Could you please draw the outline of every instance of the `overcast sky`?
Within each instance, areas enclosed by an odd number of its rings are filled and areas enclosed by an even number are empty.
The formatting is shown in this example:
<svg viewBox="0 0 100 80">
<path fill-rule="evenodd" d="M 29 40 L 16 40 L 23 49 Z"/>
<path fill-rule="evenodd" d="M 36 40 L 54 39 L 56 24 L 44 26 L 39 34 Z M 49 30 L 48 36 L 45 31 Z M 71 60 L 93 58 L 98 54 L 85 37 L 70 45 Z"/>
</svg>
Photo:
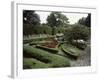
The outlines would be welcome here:
<svg viewBox="0 0 100 80">
<path fill-rule="evenodd" d="M 88 15 L 89 14 L 84 14 L 80 13 L 82 14 L 78 13 L 61 13 L 67 16 L 66 17 L 69 19 L 70 24 L 72 24 L 76 23 L 79 19 L 83 17 L 87 17 Z M 46 23 L 47 16 L 50 15 L 51 12 L 46 12 L 40 11 L 36 11 L 36 12 L 40 17 L 41 23 Z"/>
</svg>

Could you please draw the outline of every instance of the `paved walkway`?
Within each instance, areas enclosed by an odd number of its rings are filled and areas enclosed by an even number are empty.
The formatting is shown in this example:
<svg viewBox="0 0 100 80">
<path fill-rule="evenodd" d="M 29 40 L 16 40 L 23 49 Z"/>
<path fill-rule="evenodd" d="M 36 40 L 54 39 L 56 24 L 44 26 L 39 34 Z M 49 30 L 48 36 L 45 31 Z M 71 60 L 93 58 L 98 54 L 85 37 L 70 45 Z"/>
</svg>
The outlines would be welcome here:
<svg viewBox="0 0 100 80">
<path fill-rule="evenodd" d="M 85 51 L 81 53 L 80 57 L 76 60 L 71 60 L 71 65 L 72 67 L 79 66 L 90 66 L 91 64 L 91 54 L 90 50 L 91 52 L 89 45 L 85 50 Z"/>
</svg>

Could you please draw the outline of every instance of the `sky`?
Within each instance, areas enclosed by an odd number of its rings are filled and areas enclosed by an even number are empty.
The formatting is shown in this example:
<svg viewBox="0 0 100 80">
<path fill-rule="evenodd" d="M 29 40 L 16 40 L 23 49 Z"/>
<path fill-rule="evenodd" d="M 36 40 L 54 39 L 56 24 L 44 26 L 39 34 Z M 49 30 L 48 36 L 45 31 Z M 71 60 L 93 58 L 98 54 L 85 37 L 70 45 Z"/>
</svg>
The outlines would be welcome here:
<svg viewBox="0 0 100 80">
<path fill-rule="evenodd" d="M 76 23 L 79 19 L 83 17 L 87 17 L 88 15 L 89 14 L 76 13 L 61 13 L 63 14 L 70 20 L 67 20 L 71 23 L 69 24 L 73 24 Z M 51 12 L 47 12 L 39 11 L 34 12 L 37 13 L 40 17 L 41 23 L 46 23 L 47 16 L 50 15 Z"/>
</svg>

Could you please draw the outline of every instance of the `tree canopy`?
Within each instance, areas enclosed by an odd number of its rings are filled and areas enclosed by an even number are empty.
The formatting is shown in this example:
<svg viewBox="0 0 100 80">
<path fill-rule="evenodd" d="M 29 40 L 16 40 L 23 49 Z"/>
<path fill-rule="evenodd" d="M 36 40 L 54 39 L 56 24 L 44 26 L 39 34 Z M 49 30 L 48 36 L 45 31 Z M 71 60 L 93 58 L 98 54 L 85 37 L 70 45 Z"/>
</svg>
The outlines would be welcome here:
<svg viewBox="0 0 100 80">
<path fill-rule="evenodd" d="M 24 10 L 23 13 L 23 23 L 26 24 L 31 24 L 35 25 L 40 24 L 40 19 L 39 15 L 34 12 L 36 11 L 30 10 Z"/>
<path fill-rule="evenodd" d="M 79 18 L 78 24 L 84 25 L 90 27 L 91 27 L 91 15 L 90 12 L 86 18 L 84 17 L 83 16 L 80 20 Z"/>
<path fill-rule="evenodd" d="M 52 27 L 56 26 L 56 27 L 60 26 L 64 26 L 68 24 L 69 23 L 68 19 L 65 15 L 60 13 L 61 12 L 51 12 L 51 13 L 47 18 L 47 24 Z"/>
<path fill-rule="evenodd" d="M 85 40 L 85 41 L 89 39 L 90 38 L 89 34 L 90 36 L 90 28 L 86 27 L 82 25 L 81 25 L 78 24 L 74 25 L 70 28 L 65 31 L 65 39 L 70 42 L 73 40 L 76 40 L 81 39 Z"/>
</svg>

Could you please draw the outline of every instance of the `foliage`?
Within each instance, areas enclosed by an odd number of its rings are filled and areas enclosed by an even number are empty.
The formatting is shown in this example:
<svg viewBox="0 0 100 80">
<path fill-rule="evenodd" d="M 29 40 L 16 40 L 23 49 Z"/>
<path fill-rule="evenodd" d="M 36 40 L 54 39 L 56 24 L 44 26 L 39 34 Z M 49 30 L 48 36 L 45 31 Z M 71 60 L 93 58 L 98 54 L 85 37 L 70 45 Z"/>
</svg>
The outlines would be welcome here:
<svg viewBox="0 0 100 80">
<path fill-rule="evenodd" d="M 45 63 L 49 64 L 53 67 L 65 67 L 70 66 L 70 63 L 68 59 L 62 56 L 54 54 L 52 54 L 46 51 L 39 49 L 29 46 L 24 46 L 24 47 L 23 51 L 24 49 L 24 54 L 26 54 L 26 53 L 30 55 L 38 60 L 39 60 Z"/>
<path fill-rule="evenodd" d="M 45 43 L 40 41 L 44 41 L 48 42 L 48 40 L 54 38 L 54 36 L 47 35 L 49 36 L 45 37 L 40 37 L 32 39 L 24 40 L 23 42 L 24 44 L 27 43 L 32 44 L 41 43 Z"/>
<path fill-rule="evenodd" d="M 30 35 L 34 34 L 34 28 L 32 24 L 23 24 L 23 35 Z"/>
<path fill-rule="evenodd" d="M 52 34 L 52 28 L 50 26 L 44 25 L 35 25 L 27 24 L 23 24 L 23 33 L 24 35 L 28 35 L 41 34 Z"/>
<path fill-rule="evenodd" d="M 42 33 L 45 34 L 52 34 L 52 28 L 49 26 L 45 24 L 46 25 L 42 25 Z"/>
<path fill-rule="evenodd" d="M 30 10 L 24 10 L 23 13 L 23 23 L 26 24 L 31 24 L 35 25 L 40 24 L 40 19 L 39 15 L 34 12 L 36 11 Z"/>
<path fill-rule="evenodd" d="M 86 18 L 85 17 L 81 17 L 83 18 L 79 19 L 78 24 L 85 25 L 86 23 L 85 24 Z"/>
<path fill-rule="evenodd" d="M 77 48 L 71 45 L 67 44 L 68 45 L 62 44 L 61 47 L 63 51 L 67 54 L 73 56 L 71 57 L 76 57 L 77 58 L 80 54 L 81 50 L 80 50 Z"/>
<path fill-rule="evenodd" d="M 87 27 L 82 25 L 77 24 L 75 25 L 74 25 L 70 28 L 66 30 L 65 35 L 65 40 L 69 41 L 70 42 L 74 40 L 82 39 L 86 41 L 87 40 L 90 38 L 90 28 Z"/>
<path fill-rule="evenodd" d="M 64 33 L 66 29 L 67 28 L 63 27 L 59 26 L 57 29 L 57 33 Z"/>
<path fill-rule="evenodd" d="M 79 18 L 78 24 L 84 25 L 90 27 L 91 27 L 91 15 L 90 12 L 86 18 L 84 17 L 80 19 Z"/>
<path fill-rule="evenodd" d="M 66 29 L 67 28 L 63 27 L 59 26 L 60 27 L 53 27 L 52 30 L 52 35 L 56 35 L 58 33 L 64 33 Z"/>
<path fill-rule="evenodd" d="M 55 27 L 53 26 L 58 27 L 59 25 L 63 26 L 67 25 L 69 22 L 68 23 L 68 18 L 63 14 L 62 14 L 59 12 L 52 12 L 47 18 L 47 24 L 52 27 Z"/>
<path fill-rule="evenodd" d="M 85 44 L 74 42 L 72 42 L 73 45 L 80 49 L 84 50 L 87 46 L 86 42 Z"/>
<path fill-rule="evenodd" d="M 91 14 L 89 13 L 87 17 L 85 22 L 86 24 L 85 25 L 89 27 L 91 27 Z"/>
<path fill-rule="evenodd" d="M 38 45 L 36 44 L 41 45 L 42 45 L 51 41 L 47 41 L 43 40 L 44 41 L 33 41 L 28 44 L 33 45 Z"/>
<path fill-rule="evenodd" d="M 30 69 L 35 68 L 33 69 L 38 68 L 48 68 L 49 66 L 49 65 L 42 62 L 34 58 L 24 58 L 23 61 L 23 69 Z"/>
<path fill-rule="evenodd" d="M 54 53 L 56 54 L 58 51 L 58 49 L 56 48 L 50 48 L 43 46 L 37 45 L 36 47 L 40 49 L 42 49 L 49 52 Z"/>
</svg>

